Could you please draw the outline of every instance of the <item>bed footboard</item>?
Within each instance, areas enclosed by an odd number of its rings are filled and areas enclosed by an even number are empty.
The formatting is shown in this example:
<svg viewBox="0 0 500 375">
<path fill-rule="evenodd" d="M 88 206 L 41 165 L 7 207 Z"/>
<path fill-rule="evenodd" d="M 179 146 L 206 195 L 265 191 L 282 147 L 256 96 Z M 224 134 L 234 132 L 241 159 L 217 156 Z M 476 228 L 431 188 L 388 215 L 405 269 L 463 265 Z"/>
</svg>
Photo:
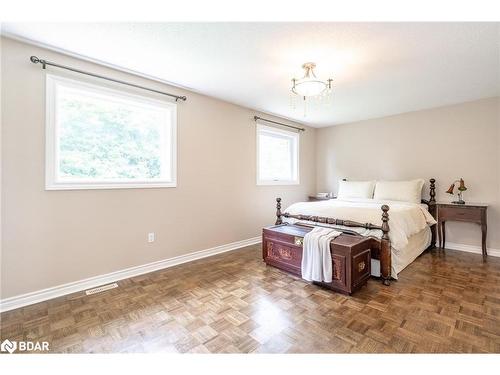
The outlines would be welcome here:
<svg viewBox="0 0 500 375">
<path fill-rule="evenodd" d="M 391 245 L 388 233 L 389 233 L 389 227 L 388 223 L 389 217 L 388 212 L 390 207 L 384 204 L 381 208 L 383 212 L 382 215 L 382 227 L 381 227 L 383 234 L 381 239 L 380 254 L 380 265 L 381 275 L 382 281 L 384 285 L 390 285 L 391 273 Z"/>
<path fill-rule="evenodd" d="M 303 215 L 299 214 L 295 215 L 286 212 L 282 214 L 281 207 L 281 198 L 276 198 L 276 220 L 275 224 L 278 225 L 283 223 L 283 218 L 293 218 L 299 220 L 304 220 L 309 222 L 327 224 L 355 228 L 376 229 L 382 231 L 382 236 L 380 240 L 376 239 L 373 240 L 379 243 L 380 252 L 379 253 L 381 274 L 381 278 L 384 285 L 389 285 L 391 277 L 391 245 L 388 233 L 389 233 L 389 227 L 388 223 L 389 219 L 389 205 L 381 205 L 382 215 L 382 225 L 377 225 L 370 223 L 362 223 L 354 221 L 319 216 Z"/>
</svg>

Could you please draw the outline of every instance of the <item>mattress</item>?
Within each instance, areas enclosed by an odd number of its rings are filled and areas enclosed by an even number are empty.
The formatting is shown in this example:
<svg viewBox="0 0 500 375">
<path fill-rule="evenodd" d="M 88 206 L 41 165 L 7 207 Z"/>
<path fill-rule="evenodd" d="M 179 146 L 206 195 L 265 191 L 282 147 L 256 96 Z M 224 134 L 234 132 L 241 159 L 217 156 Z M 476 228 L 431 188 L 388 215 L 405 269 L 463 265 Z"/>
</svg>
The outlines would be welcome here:
<svg viewBox="0 0 500 375">
<path fill-rule="evenodd" d="M 416 259 L 424 250 L 428 248 L 431 242 L 432 236 L 430 227 L 427 227 L 408 238 L 408 244 L 402 249 L 396 252 L 391 248 L 391 275 L 394 279 L 398 279 L 398 274 Z M 380 261 L 376 259 L 371 259 L 371 272 L 372 276 L 380 277 Z"/>
</svg>

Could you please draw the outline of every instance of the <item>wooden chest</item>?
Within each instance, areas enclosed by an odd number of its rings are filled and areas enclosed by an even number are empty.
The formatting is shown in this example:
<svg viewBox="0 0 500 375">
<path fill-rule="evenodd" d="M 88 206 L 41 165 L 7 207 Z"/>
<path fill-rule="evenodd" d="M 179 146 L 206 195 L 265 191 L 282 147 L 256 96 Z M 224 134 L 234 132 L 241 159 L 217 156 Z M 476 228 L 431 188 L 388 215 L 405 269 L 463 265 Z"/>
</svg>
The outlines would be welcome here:
<svg viewBox="0 0 500 375">
<path fill-rule="evenodd" d="M 331 283 L 316 283 L 336 291 L 348 294 L 352 293 L 366 283 L 371 273 L 371 239 L 348 234 L 343 234 L 331 241 L 330 248 L 333 265 L 333 279 Z M 296 225 L 281 224 L 263 229 L 263 239 L 262 244 L 263 258 L 267 265 L 271 265 L 300 277 L 301 273 L 302 250 L 303 238 L 312 228 Z"/>
</svg>

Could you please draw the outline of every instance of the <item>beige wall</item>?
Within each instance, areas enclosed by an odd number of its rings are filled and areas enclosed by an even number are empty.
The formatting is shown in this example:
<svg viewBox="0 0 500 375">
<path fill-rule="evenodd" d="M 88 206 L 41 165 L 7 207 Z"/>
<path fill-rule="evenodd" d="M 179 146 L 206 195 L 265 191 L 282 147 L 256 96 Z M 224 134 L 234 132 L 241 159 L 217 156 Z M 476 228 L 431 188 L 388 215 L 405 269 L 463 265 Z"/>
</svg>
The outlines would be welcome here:
<svg viewBox="0 0 500 375">
<path fill-rule="evenodd" d="M 444 191 L 455 177 L 463 177 L 467 184 L 466 200 L 490 202 L 488 247 L 500 249 L 500 106 L 497 98 L 319 129 L 309 129 L 301 135 L 300 186 L 256 187 L 254 111 L 212 98 L 175 88 L 3 38 L 1 48 L 2 58 L 1 113 L 2 210 L 1 299 L 138 265 L 257 236 L 262 226 L 274 220 L 274 197 L 283 196 L 284 205 L 307 198 L 307 194 L 317 191 L 336 191 L 338 178 L 375 179 L 438 178 L 438 199 L 449 200 Z M 30 63 L 28 59 L 33 54 L 55 61 L 187 96 L 188 100 L 178 105 L 178 187 L 159 189 L 44 191 L 45 76 L 41 68 Z M 451 242 L 479 245 L 479 230 L 470 225 L 450 223 L 447 236 Z M 156 232 L 157 240 L 152 244 L 146 243 L 147 232 Z"/>
<path fill-rule="evenodd" d="M 315 190 L 315 129 L 309 129 L 301 134 L 300 165 L 301 184 L 297 186 L 256 186 L 256 168 L 254 111 L 205 96 L 181 90 L 4 38 L 2 42 L 2 96 L 3 234 L 1 299 L 81 279 L 258 236 L 262 226 L 274 223 L 274 197 L 282 195 L 285 204 L 303 199 Z M 45 75 L 40 66 L 28 62 L 31 55 L 156 88 L 188 96 L 188 101 L 178 104 L 178 188 L 106 190 L 44 191 Z M 147 232 L 156 232 L 156 243 L 147 244 Z"/>
<path fill-rule="evenodd" d="M 344 178 L 355 180 L 374 179 L 412 179 L 421 177 L 427 180 L 431 177 L 437 178 L 437 200 L 449 201 L 451 197 L 444 193 L 455 178 L 463 177 L 468 188 L 464 196 L 466 201 L 486 202 L 491 205 L 488 209 L 488 247 L 500 250 L 500 98 L 491 98 L 460 104 L 325 128 L 317 130 L 317 187 L 319 191 L 337 191 L 337 180 Z M 447 242 L 480 246 L 480 230 L 472 224 L 450 223 L 447 227 Z M 428 194 L 428 184 L 424 193 Z"/>
</svg>

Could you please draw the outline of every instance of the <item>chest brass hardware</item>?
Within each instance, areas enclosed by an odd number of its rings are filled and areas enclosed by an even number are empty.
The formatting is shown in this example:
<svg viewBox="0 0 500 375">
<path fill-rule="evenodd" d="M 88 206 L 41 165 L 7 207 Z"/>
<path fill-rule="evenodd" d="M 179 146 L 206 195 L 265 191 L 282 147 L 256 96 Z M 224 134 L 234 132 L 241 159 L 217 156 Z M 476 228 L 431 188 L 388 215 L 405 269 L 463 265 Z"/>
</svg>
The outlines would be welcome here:
<svg viewBox="0 0 500 375">
<path fill-rule="evenodd" d="M 303 246 L 303 238 L 301 237 L 294 237 L 294 244 L 297 246 Z"/>
<path fill-rule="evenodd" d="M 366 266 L 365 262 L 364 261 L 360 261 L 362 262 L 358 263 L 358 272 L 360 272 L 364 270 Z"/>
</svg>

